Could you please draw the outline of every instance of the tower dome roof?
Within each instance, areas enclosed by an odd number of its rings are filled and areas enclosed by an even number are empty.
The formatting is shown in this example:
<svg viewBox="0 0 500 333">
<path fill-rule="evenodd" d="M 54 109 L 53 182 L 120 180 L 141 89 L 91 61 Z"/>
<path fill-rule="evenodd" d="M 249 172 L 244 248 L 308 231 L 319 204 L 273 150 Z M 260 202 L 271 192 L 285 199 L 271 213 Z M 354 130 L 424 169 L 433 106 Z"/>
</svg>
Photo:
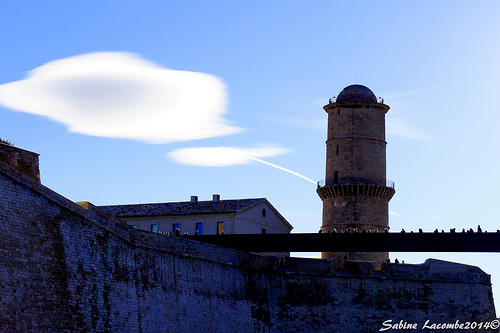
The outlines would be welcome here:
<svg viewBox="0 0 500 333">
<path fill-rule="evenodd" d="M 355 85 L 350 85 L 344 88 L 339 94 L 336 99 L 336 102 L 377 102 L 377 99 L 374 93 L 367 87 L 362 85 L 354 84 Z"/>
</svg>

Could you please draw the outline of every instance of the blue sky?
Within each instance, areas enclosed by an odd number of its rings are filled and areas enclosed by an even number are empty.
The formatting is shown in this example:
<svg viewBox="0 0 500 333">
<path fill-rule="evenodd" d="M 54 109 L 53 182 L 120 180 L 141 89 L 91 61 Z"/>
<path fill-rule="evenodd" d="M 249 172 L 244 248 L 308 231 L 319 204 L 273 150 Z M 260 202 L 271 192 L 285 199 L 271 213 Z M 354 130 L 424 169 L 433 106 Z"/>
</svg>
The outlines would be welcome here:
<svg viewBox="0 0 500 333">
<path fill-rule="evenodd" d="M 292 223 L 295 232 L 316 232 L 321 224 L 322 204 L 311 182 L 248 157 L 252 157 L 293 171 L 315 181 L 324 178 L 326 119 L 322 106 L 346 86 L 357 82 L 368 86 L 392 108 L 387 115 L 387 178 L 396 182 L 396 193 L 390 204 L 391 231 L 478 228 L 495 232 L 500 226 L 496 209 L 500 195 L 500 135 L 498 129 L 500 122 L 500 38 L 499 3 L 495 1 L 422 1 L 416 2 L 376 1 L 65 1 L 5 1 L 0 4 L 0 137 L 28 150 L 39 152 L 43 184 L 74 201 L 89 201 L 97 205 L 189 200 L 191 194 L 208 201 L 215 192 L 226 198 L 266 197 Z M 394 253 L 390 257 L 416 263 L 432 257 L 478 265 L 492 276 L 495 296 L 500 295 L 500 268 L 496 264 L 497 254 Z M 217 159 L 203 160 L 206 151 L 217 152 Z"/>
</svg>

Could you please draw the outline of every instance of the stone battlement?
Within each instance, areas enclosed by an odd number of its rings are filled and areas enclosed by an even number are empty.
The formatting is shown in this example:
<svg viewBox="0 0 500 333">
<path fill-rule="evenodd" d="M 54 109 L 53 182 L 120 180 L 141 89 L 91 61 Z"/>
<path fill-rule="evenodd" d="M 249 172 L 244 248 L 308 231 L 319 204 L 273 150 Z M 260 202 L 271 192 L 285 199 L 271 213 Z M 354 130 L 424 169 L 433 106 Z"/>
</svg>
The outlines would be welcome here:
<svg viewBox="0 0 500 333">
<path fill-rule="evenodd" d="M 40 183 L 39 158 L 39 154 L 32 152 L 7 144 L 6 144 L 0 142 L 0 162 L 6 164 L 30 177 L 36 181 Z"/>
</svg>

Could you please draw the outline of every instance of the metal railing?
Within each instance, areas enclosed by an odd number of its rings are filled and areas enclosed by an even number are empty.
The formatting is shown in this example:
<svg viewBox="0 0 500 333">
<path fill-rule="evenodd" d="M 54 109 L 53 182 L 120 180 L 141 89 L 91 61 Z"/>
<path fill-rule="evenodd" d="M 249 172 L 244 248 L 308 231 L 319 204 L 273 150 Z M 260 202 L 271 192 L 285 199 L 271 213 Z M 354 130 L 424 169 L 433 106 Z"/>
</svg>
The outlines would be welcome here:
<svg viewBox="0 0 500 333">
<path fill-rule="evenodd" d="M 337 96 L 332 96 L 334 97 L 329 98 L 329 103 L 327 104 L 331 104 L 336 103 L 336 100 Z M 382 97 L 378 97 L 377 99 L 377 103 L 384 104 L 384 99 Z"/>
<path fill-rule="evenodd" d="M 375 178 L 353 177 L 341 177 L 337 179 L 330 178 L 321 180 L 316 183 L 318 188 L 331 185 L 371 185 L 384 186 L 389 187 L 395 189 L 395 183 L 390 180 L 379 178 Z"/>
</svg>

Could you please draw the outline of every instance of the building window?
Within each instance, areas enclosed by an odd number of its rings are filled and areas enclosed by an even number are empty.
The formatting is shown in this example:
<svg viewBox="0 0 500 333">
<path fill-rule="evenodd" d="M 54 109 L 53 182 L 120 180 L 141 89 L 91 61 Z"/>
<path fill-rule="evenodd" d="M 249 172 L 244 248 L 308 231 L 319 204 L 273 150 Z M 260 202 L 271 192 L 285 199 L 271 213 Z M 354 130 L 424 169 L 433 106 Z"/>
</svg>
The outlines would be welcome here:
<svg viewBox="0 0 500 333">
<path fill-rule="evenodd" d="M 151 232 L 158 232 L 158 224 L 151 224 L 151 227 L 150 228 Z"/>
<path fill-rule="evenodd" d="M 337 145 L 336 148 L 336 154 L 338 157 L 339 153 L 339 145 Z"/>
<path fill-rule="evenodd" d="M 334 184 L 338 184 L 339 182 L 339 173 L 340 172 L 336 171 L 334 173 Z"/>
<path fill-rule="evenodd" d="M 217 223 L 217 234 L 219 235 L 224 234 L 224 222 L 220 221 L 218 222 Z"/>
<path fill-rule="evenodd" d="M 267 212 L 265 208 L 263 208 L 261 212 L 263 218 L 264 217 L 265 218 L 267 214 Z"/>
<path fill-rule="evenodd" d="M 203 223 L 201 222 L 197 222 L 196 225 L 196 232 L 198 235 L 202 235 L 203 233 Z"/>
<path fill-rule="evenodd" d="M 266 232 L 266 228 L 262 228 L 262 234 L 266 234 L 267 230 Z"/>
<path fill-rule="evenodd" d="M 172 226 L 172 231 L 175 235 L 177 229 L 179 229 L 180 232 L 180 224 L 178 223 L 173 223 Z"/>
</svg>

